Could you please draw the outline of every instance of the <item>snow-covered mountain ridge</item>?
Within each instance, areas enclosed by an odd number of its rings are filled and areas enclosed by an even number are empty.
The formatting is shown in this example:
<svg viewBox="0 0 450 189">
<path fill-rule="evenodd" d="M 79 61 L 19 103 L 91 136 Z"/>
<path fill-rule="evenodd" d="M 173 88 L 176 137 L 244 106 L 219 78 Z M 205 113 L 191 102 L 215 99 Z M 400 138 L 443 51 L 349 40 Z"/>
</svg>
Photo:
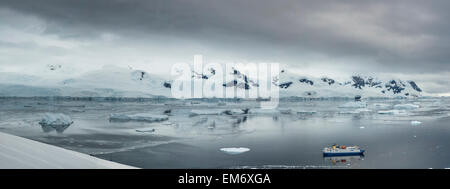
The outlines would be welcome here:
<svg viewBox="0 0 450 189">
<path fill-rule="evenodd" d="M 165 78 L 141 70 L 137 70 L 129 68 L 113 67 L 105 67 L 99 70 L 93 71 L 76 76 L 63 74 L 59 74 L 58 77 L 42 77 L 16 73 L 0 73 L 0 96 L 34 97 L 35 96 L 61 96 L 84 97 L 139 97 L 143 98 L 164 97 L 171 98 L 171 90 L 173 82 L 173 78 Z M 280 98 L 287 97 L 299 97 L 316 98 L 339 97 L 353 97 L 357 95 L 364 97 L 385 97 L 389 98 L 398 97 L 417 97 L 422 96 L 423 92 L 417 83 L 413 81 L 405 81 L 397 79 L 381 80 L 371 76 L 354 75 L 345 80 L 341 81 L 328 77 L 307 77 L 291 73 L 285 70 L 281 70 L 280 74 L 271 78 L 271 87 L 279 87 Z M 260 84 L 256 78 L 252 78 L 238 69 L 234 69 L 224 78 L 222 87 L 227 90 L 232 89 L 239 91 L 245 91 L 258 90 Z M 198 73 L 192 72 L 192 80 L 199 81 L 213 80 L 219 77 L 212 68 L 206 73 Z M 61 69 L 61 66 L 48 66 L 50 74 Z"/>
</svg>

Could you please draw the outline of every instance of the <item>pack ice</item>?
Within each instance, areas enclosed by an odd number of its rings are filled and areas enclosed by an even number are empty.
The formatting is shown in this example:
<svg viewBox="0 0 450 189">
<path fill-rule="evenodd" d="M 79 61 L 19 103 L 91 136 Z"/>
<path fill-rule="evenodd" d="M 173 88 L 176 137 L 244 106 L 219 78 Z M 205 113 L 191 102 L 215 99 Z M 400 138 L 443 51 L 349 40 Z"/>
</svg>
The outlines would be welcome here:
<svg viewBox="0 0 450 189">
<path fill-rule="evenodd" d="M 367 107 L 367 103 L 365 102 L 355 101 L 357 102 L 348 102 L 344 104 L 340 105 L 339 104 L 339 108 L 363 108 Z"/>
</svg>

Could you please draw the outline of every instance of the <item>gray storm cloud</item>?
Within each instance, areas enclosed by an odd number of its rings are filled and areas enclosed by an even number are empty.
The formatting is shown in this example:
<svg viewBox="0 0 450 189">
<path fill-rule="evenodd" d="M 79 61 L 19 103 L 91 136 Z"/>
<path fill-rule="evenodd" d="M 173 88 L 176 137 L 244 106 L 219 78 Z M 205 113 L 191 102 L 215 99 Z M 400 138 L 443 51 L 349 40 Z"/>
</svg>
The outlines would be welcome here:
<svg viewBox="0 0 450 189">
<path fill-rule="evenodd" d="M 450 24 L 449 1 L 442 0 L 422 1 L 417 0 L 399 1 L 380 0 L 376 1 L 320 1 L 222 0 L 157 0 L 153 1 L 135 0 L 39 0 L 1 0 L 0 5 L 0 32 L 4 35 L 0 39 L 0 49 L 6 54 L 0 61 L 3 66 L 10 64 L 21 65 L 41 64 L 60 61 L 75 64 L 88 65 L 92 67 L 103 64 L 152 64 L 158 67 L 164 67 L 164 63 L 176 61 L 190 61 L 193 54 L 202 54 L 207 58 L 222 60 L 274 61 L 315 73 L 332 72 L 349 74 L 360 73 L 399 75 L 416 80 L 420 79 L 421 74 L 427 76 L 424 82 L 429 83 L 432 76 L 436 83 L 430 91 L 438 93 L 450 93 L 449 81 L 450 63 Z M 18 56 L 25 51 L 29 52 L 29 57 Z"/>
</svg>

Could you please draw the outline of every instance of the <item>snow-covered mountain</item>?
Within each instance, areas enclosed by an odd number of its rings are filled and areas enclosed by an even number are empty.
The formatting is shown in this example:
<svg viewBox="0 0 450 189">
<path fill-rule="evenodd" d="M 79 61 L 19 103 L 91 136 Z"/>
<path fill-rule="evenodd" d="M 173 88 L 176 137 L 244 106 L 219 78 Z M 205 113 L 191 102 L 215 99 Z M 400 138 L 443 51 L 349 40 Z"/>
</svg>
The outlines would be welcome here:
<svg viewBox="0 0 450 189">
<path fill-rule="evenodd" d="M 357 95 L 364 97 L 386 97 L 390 98 L 395 97 L 418 97 L 422 95 L 422 89 L 413 81 L 406 81 L 395 79 L 382 80 L 372 76 L 352 75 L 347 80 L 339 81 L 329 77 L 306 77 L 288 73 L 286 71 L 282 70 L 279 76 L 273 78 L 274 81 L 279 80 L 280 96 L 289 97 L 289 96 L 306 97 L 353 97 Z"/>
<path fill-rule="evenodd" d="M 57 73 L 55 77 L 44 77 L 34 76 L 18 73 L 0 73 L 0 96 L 18 96 L 22 97 L 43 96 L 100 97 L 145 97 L 149 98 L 162 96 L 171 98 L 171 93 L 172 81 L 169 77 L 165 78 L 140 70 L 111 66 L 98 70 L 89 72 L 79 75 L 71 75 L 64 72 Z M 318 98 L 341 97 L 353 97 L 357 95 L 364 97 L 418 97 L 423 93 L 418 84 L 413 81 L 404 81 L 397 79 L 382 80 L 375 77 L 357 75 L 351 76 L 346 80 L 339 81 L 329 77 L 307 77 L 291 73 L 285 70 L 281 70 L 280 74 L 271 78 L 270 85 L 279 89 L 280 97 L 299 97 Z M 222 86 L 227 92 L 236 90 L 237 92 L 258 91 L 261 86 L 261 81 L 251 77 L 238 69 L 234 69 L 225 75 Z M 201 81 L 214 80 L 220 77 L 214 69 L 210 69 L 205 73 L 200 73 L 192 72 L 192 79 L 195 81 Z M 45 75 L 50 75 L 55 72 L 65 69 L 59 65 L 50 65 Z"/>
</svg>

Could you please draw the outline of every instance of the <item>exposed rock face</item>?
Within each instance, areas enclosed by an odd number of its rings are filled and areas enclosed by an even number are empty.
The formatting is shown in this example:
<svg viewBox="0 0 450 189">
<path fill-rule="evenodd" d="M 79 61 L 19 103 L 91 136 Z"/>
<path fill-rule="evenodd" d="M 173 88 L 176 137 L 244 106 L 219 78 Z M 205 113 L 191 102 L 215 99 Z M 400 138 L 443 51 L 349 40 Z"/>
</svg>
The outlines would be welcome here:
<svg viewBox="0 0 450 189">
<path fill-rule="evenodd" d="M 325 77 L 320 79 L 322 80 L 322 81 L 329 84 L 330 85 L 334 84 L 335 82 L 335 80 Z"/>
<path fill-rule="evenodd" d="M 361 88 L 365 86 L 365 82 L 363 78 L 359 76 L 352 76 L 353 83 L 352 86 L 354 86 L 356 88 L 363 89 Z"/>
<path fill-rule="evenodd" d="M 292 84 L 294 83 L 292 82 L 286 82 L 279 85 L 280 88 L 285 88 L 286 89 Z"/>
<path fill-rule="evenodd" d="M 300 78 L 299 82 L 304 83 L 311 84 L 309 85 L 314 85 L 314 82 L 305 78 L 301 79 Z"/>
<path fill-rule="evenodd" d="M 394 80 L 390 80 L 387 84 L 386 82 L 385 89 L 386 87 L 388 91 L 391 91 L 391 89 L 394 94 L 402 93 L 401 92 L 405 89 L 405 85 L 404 83 L 400 81 L 398 82 Z"/>
<path fill-rule="evenodd" d="M 422 91 L 417 85 L 414 81 L 408 81 L 408 82 L 414 90 L 419 91 L 417 92 L 422 92 Z"/>
</svg>

